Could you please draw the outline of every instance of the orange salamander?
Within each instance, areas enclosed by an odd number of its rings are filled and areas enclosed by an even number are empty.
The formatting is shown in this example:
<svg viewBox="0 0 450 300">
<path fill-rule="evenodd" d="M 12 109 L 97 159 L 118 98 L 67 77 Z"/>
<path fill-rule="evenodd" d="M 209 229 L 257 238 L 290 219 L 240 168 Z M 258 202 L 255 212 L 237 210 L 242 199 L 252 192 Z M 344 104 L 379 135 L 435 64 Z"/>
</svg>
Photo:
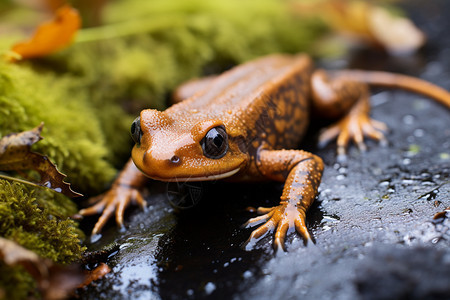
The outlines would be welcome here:
<svg viewBox="0 0 450 300">
<path fill-rule="evenodd" d="M 313 69 L 313 63 L 306 54 L 292 55 L 273 54 L 238 66 L 216 77 L 197 82 L 192 82 L 180 88 L 178 95 L 188 98 L 163 111 L 151 109 L 143 110 L 131 127 L 132 136 L 136 144 L 132 151 L 132 158 L 108 191 L 96 205 L 80 211 L 83 216 L 103 212 L 93 230 L 93 235 L 97 234 L 115 210 L 117 223 L 122 227 L 124 209 L 132 200 L 145 208 L 145 202 L 139 191 L 149 178 L 162 181 L 202 181 L 224 179 L 235 181 L 273 180 L 285 183 L 279 206 L 258 209 L 259 216 L 248 220 L 247 226 L 260 225 L 251 234 L 248 242 L 253 243 L 269 232 L 274 232 L 274 249 L 284 249 L 285 236 L 290 228 L 295 229 L 308 243 L 312 240 L 305 224 L 306 212 L 316 197 L 324 166 L 320 157 L 302 150 L 293 150 L 300 142 L 311 118 L 337 118 L 338 122 L 324 130 L 318 139 L 321 144 L 337 138 L 338 155 L 345 155 L 345 149 L 350 141 L 354 141 L 360 149 L 365 149 L 364 136 L 383 142 L 386 128 L 384 124 L 370 118 L 368 84 L 401 88 L 420 93 L 435 99 L 450 109 L 450 94 L 443 89 L 420 79 L 391 73 L 363 71 L 344 71 L 328 72 Z"/>
</svg>

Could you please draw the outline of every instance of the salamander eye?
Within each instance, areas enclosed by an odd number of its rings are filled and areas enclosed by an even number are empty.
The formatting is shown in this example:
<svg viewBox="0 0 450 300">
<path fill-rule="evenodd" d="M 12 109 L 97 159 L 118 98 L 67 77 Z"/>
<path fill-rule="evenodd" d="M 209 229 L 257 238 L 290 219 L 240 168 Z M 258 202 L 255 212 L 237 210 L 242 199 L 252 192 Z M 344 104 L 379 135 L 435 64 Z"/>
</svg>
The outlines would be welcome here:
<svg viewBox="0 0 450 300">
<path fill-rule="evenodd" d="M 137 117 L 133 122 L 131 126 L 131 135 L 134 142 L 138 145 L 140 144 L 141 138 L 142 136 L 142 132 L 140 124 L 140 117 Z"/>
<path fill-rule="evenodd" d="M 204 138 L 200 141 L 204 155 L 209 158 L 216 159 L 223 157 L 226 153 L 228 149 L 228 137 L 224 127 L 223 126 L 219 126 L 211 129 L 207 132 Z"/>
</svg>

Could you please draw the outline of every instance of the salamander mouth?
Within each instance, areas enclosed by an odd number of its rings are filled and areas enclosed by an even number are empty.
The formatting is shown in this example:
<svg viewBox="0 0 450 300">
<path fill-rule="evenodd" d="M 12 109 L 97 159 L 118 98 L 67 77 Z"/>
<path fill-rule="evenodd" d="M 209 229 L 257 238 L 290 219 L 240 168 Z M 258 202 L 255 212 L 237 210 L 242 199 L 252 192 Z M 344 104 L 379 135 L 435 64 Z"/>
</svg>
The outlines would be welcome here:
<svg viewBox="0 0 450 300">
<path fill-rule="evenodd" d="M 231 176 L 237 173 L 240 169 L 241 168 L 237 168 L 235 169 L 224 173 L 218 174 L 212 174 L 207 176 L 191 177 L 182 177 L 166 178 L 162 179 L 158 178 L 153 178 L 161 181 L 170 182 L 188 182 L 205 181 L 209 181 L 223 179 Z"/>
</svg>

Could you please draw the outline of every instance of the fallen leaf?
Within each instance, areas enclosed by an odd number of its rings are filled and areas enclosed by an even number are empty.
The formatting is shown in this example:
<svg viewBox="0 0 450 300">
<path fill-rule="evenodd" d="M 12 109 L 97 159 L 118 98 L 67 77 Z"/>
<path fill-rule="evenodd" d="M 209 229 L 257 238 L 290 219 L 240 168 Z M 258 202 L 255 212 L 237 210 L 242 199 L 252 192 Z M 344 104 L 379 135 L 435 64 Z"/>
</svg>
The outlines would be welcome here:
<svg viewBox="0 0 450 300">
<path fill-rule="evenodd" d="M 31 251 L 26 249 L 14 242 L 10 240 L 0 237 L 0 259 L 6 264 L 10 266 L 19 265 L 23 265 L 28 272 L 34 276 L 43 276 L 48 274 L 47 266 L 41 263 L 39 256 L 35 253 Z"/>
<path fill-rule="evenodd" d="M 49 300 L 54 299 L 65 299 L 84 281 L 86 277 L 83 273 L 79 265 L 74 264 L 66 266 L 55 265 L 51 260 L 40 257 L 35 253 L 22 247 L 13 241 L 0 237 L 0 258 L 6 265 L 13 266 L 21 265 L 33 277 L 36 282 L 43 299 Z"/>
<path fill-rule="evenodd" d="M 434 215 L 433 220 L 436 222 L 441 221 L 441 222 L 446 218 L 450 218 L 450 207 L 448 207 L 443 211 L 439 212 Z"/>
<path fill-rule="evenodd" d="M 75 197 L 82 195 L 72 190 L 69 183 L 64 182 L 65 175 L 58 171 L 55 165 L 45 156 L 31 151 L 31 146 L 35 143 L 42 139 L 40 134 L 44 125 L 42 123 L 32 130 L 8 135 L 0 139 L 0 170 L 7 171 L 15 171 L 34 170 L 38 172 L 40 176 L 40 180 L 34 184 L 52 189 L 69 197 Z"/>
<path fill-rule="evenodd" d="M 11 49 L 13 53 L 9 56 L 9 60 L 16 61 L 18 56 L 23 59 L 42 57 L 55 52 L 69 45 L 70 44 L 81 25 L 81 19 L 77 10 L 68 5 L 65 5 L 57 10 L 53 20 L 44 23 L 39 26 L 30 40 L 16 44 Z"/>
<path fill-rule="evenodd" d="M 96 268 L 90 271 L 85 271 L 86 276 L 84 281 L 80 286 L 79 284 L 79 288 L 82 288 L 92 283 L 92 282 L 102 278 L 111 271 L 111 269 L 108 265 L 104 263 L 100 263 Z"/>
<path fill-rule="evenodd" d="M 393 54 L 413 52 L 422 46 L 425 42 L 425 35 L 408 19 L 404 17 L 392 14 L 386 9 L 366 1 L 350 0 L 325 0 L 323 1 L 300 3 L 295 4 L 295 12 L 303 16 L 318 16 L 331 28 L 341 35 L 346 37 L 353 41 L 365 43 L 374 46 L 381 47 Z"/>
<path fill-rule="evenodd" d="M 424 44 L 426 39 L 424 34 L 407 18 L 392 15 L 386 10 L 379 8 L 372 8 L 370 14 L 368 21 L 371 35 L 372 34 L 375 40 L 386 48 L 386 50 L 392 53 L 397 54 L 412 52 L 418 49 Z"/>
</svg>

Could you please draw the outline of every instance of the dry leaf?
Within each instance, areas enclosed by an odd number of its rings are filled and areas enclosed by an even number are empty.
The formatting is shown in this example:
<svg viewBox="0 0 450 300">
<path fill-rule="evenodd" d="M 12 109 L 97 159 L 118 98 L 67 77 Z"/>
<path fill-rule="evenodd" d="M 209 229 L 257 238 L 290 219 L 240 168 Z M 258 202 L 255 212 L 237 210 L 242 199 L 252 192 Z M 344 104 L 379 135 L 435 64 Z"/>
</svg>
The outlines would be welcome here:
<svg viewBox="0 0 450 300">
<path fill-rule="evenodd" d="M 409 19 L 399 16 L 394 15 L 385 9 L 374 5 L 369 2 L 364 1 L 346 0 L 326 0 L 317 2 L 296 4 L 296 12 L 302 15 L 314 15 L 318 16 L 333 29 L 342 35 L 347 37 L 354 41 L 366 43 L 375 46 L 381 47 L 392 53 L 406 53 L 415 51 L 423 45 L 425 41 L 425 36 Z"/>
<path fill-rule="evenodd" d="M 68 5 L 65 5 L 57 10 L 53 20 L 44 23 L 39 26 L 33 36 L 29 41 L 22 42 L 15 45 L 11 49 L 13 53 L 10 57 L 10 60 L 15 61 L 18 55 L 22 59 L 24 59 L 45 56 L 63 48 L 70 44 L 81 25 L 81 19 L 77 10 Z"/>
<path fill-rule="evenodd" d="M 433 218 L 436 222 L 438 221 L 442 221 L 446 218 L 450 218 L 450 207 L 447 207 L 444 211 L 436 213 Z"/>
<path fill-rule="evenodd" d="M 40 257 L 33 252 L 24 248 L 18 244 L 10 240 L 0 237 L 0 259 L 7 265 L 12 266 L 21 265 L 35 280 L 43 298 L 47 300 L 54 299 L 65 299 L 85 280 L 85 276 L 78 265 L 60 266 L 54 264 L 51 260 Z"/>
<path fill-rule="evenodd" d="M 375 40 L 386 48 L 390 52 L 395 54 L 398 53 L 406 53 L 415 51 L 423 45 L 426 39 L 424 34 L 408 19 L 402 17 L 394 16 L 385 10 L 380 8 L 373 8 L 370 12 L 368 21 L 369 25 L 369 29 Z"/>
<path fill-rule="evenodd" d="M 44 276 L 48 275 L 47 265 L 41 263 L 39 256 L 33 252 L 26 249 L 22 247 L 16 243 L 7 239 L 0 237 L 0 259 L 6 264 L 10 266 L 19 265 L 23 265 L 28 272 L 34 276 Z"/>
<path fill-rule="evenodd" d="M 31 151 L 31 146 L 43 138 L 40 136 L 43 126 L 43 122 L 42 124 L 31 130 L 15 134 L 11 134 L 0 139 L 0 170 L 7 171 L 13 171 L 34 170 L 38 172 L 40 176 L 40 181 L 35 184 L 47 187 L 63 194 L 69 197 L 76 197 L 82 195 L 70 189 L 70 184 L 63 181 L 66 176 L 58 171 L 55 165 L 45 156 Z"/>
</svg>

